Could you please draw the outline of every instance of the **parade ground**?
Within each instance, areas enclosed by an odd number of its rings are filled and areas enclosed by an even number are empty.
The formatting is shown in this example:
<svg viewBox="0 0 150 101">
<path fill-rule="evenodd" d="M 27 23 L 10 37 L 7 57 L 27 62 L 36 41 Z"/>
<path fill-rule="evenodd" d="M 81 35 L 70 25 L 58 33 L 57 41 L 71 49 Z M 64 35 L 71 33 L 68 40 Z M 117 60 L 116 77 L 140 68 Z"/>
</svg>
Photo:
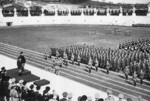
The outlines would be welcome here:
<svg viewBox="0 0 150 101">
<path fill-rule="evenodd" d="M 45 60 L 43 57 L 45 50 L 51 47 L 56 47 L 72 45 L 78 45 L 76 44 L 82 45 L 84 44 L 98 46 L 96 47 L 110 48 L 117 49 L 119 44 L 120 43 L 141 38 L 150 38 L 150 28 L 134 27 L 112 26 L 88 25 L 51 25 L 49 26 L 30 26 L 0 27 L 0 58 L 1 62 L 0 67 L 5 66 L 7 70 L 17 68 L 16 64 L 17 60 L 16 60 L 18 55 L 20 51 L 23 51 L 27 60 L 27 64 L 25 66 L 26 69 L 32 72 L 32 74 L 36 75 L 40 77 L 40 79 L 45 79 L 50 81 L 49 85 L 51 88 L 51 92 L 54 88 L 60 96 L 65 91 L 73 93 L 73 101 L 77 101 L 77 97 L 84 95 L 91 96 L 93 100 L 96 93 L 99 93 L 102 98 L 106 98 L 107 96 L 106 90 L 111 88 L 116 101 L 119 99 L 117 97 L 119 93 L 123 93 L 125 95 L 125 99 L 129 97 L 133 98 L 133 101 L 137 101 L 137 97 L 140 95 L 146 101 L 150 99 L 149 95 L 150 93 L 150 83 L 148 80 L 144 80 L 144 84 L 142 85 L 138 82 L 137 87 L 133 86 L 132 77 L 129 77 L 129 81 L 125 80 L 123 73 L 118 73 L 110 71 L 110 74 L 108 75 L 105 70 L 100 68 L 98 72 L 92 70 L 91 74 L 88 73 L 86 69 L 87 69 L 85 64 L 81 64 L 81 66 L 74 65 L 69 63 L 69 66 L 64 66 L 60 70 L 60 74 L 56 75 L 51 71 L 46 71 L 45 68 L 49 68 L 52 69 L 52 59 Z M 48 85 L 44 85 L 41 90 L 42 91 Z M 33 83 L 33 81 L 28 83 L 28 86 Z"/>
<path fill-rule="evenodd" d="M 117 46 L 118 44 L 123 42 L 140 38 L 148 38 L 150 37 L 149 32 L 150 34 L 150 29 L 148 28 L 130 27 L 114 26 L 88 25 L 51 25 L 49 26 L 25 26 L 19 27 L 21 26 L 11 27 L 1 27 L 0 30 L 0 42 L 18 46 L 24 48 L 30 49 L 35 51 L 44 52 L 44 49 L 49 47 L 58 46 L 64 46 L 76 44 L 82 44 L 95 45 L 99 47 L 103 47 L 108 48 L 108 47 L 113 48 L 117 48 Z M 94 34 L 92 34 L 93 30 L 95 31 Z"/>
</svg>

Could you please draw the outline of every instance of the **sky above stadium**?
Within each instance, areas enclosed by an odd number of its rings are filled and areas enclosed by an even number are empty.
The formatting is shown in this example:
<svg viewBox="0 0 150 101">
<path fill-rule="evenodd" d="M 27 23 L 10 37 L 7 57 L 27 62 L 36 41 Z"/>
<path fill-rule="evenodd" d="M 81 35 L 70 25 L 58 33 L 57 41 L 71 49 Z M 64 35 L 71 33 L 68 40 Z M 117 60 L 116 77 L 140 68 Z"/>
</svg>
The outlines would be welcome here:
<svg viewBox="0 0 150 101">
<path fill-rule="evenodd" d="M 150 0 L 92 0 L 95 1 L 103 1 L 110 2 L 108 1 L 115 3 L 130 3 L 134 4 L 139 3 L 146 3 L 150 2 Z"/>
</svg>

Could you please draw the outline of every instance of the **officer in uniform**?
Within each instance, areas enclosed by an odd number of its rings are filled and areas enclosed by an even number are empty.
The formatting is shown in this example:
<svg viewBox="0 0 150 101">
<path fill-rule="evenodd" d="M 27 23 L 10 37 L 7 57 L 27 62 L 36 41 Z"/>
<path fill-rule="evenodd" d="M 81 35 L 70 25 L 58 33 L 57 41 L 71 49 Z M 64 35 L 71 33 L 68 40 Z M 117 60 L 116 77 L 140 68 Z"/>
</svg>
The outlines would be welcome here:
<svg viewBox="0 0 150 101">
<path fill-rule="evenodd" d="M 124 70 L 124 72 L 126 80 L 128 80 L 129 70 L 129 66 L 126 66 Z"/>
<path fill-rule="evenodd" d="M 26 62 L 26 58 L 24 57 L 23 52 L 20 52 L 20 56 L 18 58 L 17 65 L 17 67 L 19 62 L 20 64 L 18 65 L 22 65 L 18 67 L 19 71 L 19 76 L 21 76 L 23 71 L 24 71 L 24 67 Z"/>
<path fill-rule="evenodd" d="M 106 68 L 107 72 L 107 74 L 109 74 L 110 64 L 107 60 Z"/>
<path fill-rule="evenodd" d="M 93 59 L 89 58 L 88 66 L 89 70 L 89 73 L 91 73 L 92 65 L 92 60 Z"/>
<path fill-rule="evenodd" d="M 135 87 L 136 85 L 137 75 L 136 71 L 134 71 L 133 76 L 133 81 Z"/>
<path fill-rule="evenodd" d="M 63 56 L 65 65 L 68 66 L 68 57 L 66 53 L 64 52 Z"/>
<path fill-rule="evenodd" d="M 94 70 L 98 71 L 99 62 L 98 61 L 96 57 L 95 62 L 95 67 L 96 69 Z"/>
<path fill-rule="evenodd" d="M 60 55 L 57 49 L 56 51 L 56 57 L 58 58 Z"/>
<path fill-rule="evenodd" d="M 140 83 L 143 84 L 144 74 L 144 73 L 143 69 L 141 69 L 139 74 L 141 75 L 139 75 L 140 79 Z"/>
<path fill-rule="evenodd" d="M 80 65 L 81 58 L 79 54 L 77 57 L 77 62 L 79 67 Z"/>
<path fill-rule="evenodd" d="M 72 52 L 71 57 L 71 61 L 73 65 L 74 63 L 74 54 Z"/>
<path fill-rule="evenodd" d="M 51 60 L 52 56 L 52 51 L 50 47 L 49 52 L 49 56 L 48 56 Z"/>
</svg>

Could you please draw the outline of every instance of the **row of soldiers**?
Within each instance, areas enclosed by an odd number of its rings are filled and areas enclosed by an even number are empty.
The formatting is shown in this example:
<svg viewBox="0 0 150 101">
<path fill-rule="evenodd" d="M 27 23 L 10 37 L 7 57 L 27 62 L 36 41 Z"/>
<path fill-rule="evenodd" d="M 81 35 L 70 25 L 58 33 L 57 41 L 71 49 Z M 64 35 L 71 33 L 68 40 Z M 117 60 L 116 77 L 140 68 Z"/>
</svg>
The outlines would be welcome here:
<svg viewBox="0 0 150 101">
<path fill-rule="evenodd" d="M 131 75 L 136 71 L 137 74 L 140 75 L 140 70 L 143 70 L 144 72 L 144 77 L 150 78 L 150 72 L 149 74 L 150 69 L 149 66 L 150 66 L 149 62 L 150 58 L 150 55 L 146 52 L 139 51 L 135 50 L 131 51 L 131 50 L 118 49 L 114 50 L 109 48 L 110 49 L 105 49 L 101 47 L 99 48 L 94 46 L 82 45 L 70 45 L 72 46 L 61 47 L 57 48 L 59 47 L 50 48 L 49 51 L 50 56 L 53 55 L 57 57 L 61 57 L 63 58 L 66 65 L 68 65 L 68 61 L 71 60 L 73 65 L 75 61 L 80 65 L 80 61 L 82 63 L 88 64 L 92 69 L 92 65 L 93 67 L 94 65 L 97 72 L 99 67 L 104 68 L 108 70 L 110 69 L 114 71 L 124 71 L 126 66 L 128 66 L 129 70 L 129 75 Z M 91 72 L 91 68 L 90 70 L 89 68 L 89 72 Z M 109 74 L 109 71 L 108 72 Z"/>
<path fill-rule="evenodd" d="M 150 53 L 150 40 L 145 38 L 140 38 L 138 39 L 124 42 L 119 44 L 119 49 L 124 49 L 133 51 L 134 50 L 138 50 L 144 52 Z"/>
</svg>

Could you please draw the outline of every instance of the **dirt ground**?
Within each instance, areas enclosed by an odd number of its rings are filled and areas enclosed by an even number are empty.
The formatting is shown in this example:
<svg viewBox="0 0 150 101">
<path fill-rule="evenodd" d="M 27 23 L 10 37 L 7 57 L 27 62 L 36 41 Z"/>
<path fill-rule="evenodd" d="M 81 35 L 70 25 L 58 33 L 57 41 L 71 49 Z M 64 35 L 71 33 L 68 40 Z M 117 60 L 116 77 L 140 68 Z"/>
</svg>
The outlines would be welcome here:
<svg viewBox="0 0 150 101">
<path fill-rule="evenodd" d="M 1 27 L 0 30 L 0 42 L 6 43 L 33 50 L 41 52 L 44 52 L 44 50 L 50 47 L 58 46 L 62 46 L 76 44 L 83 44 L 94 45 L 98 47 L 102 47 L 106 48 L 110 47 L 111 48 L 117 48 L 117 47 L 119 43 L 131 40 L 135 40 L 139 38 L 150 38 L 150 28 L 144 28 L 116 26 L 88 25 L 50 25 L 48 26 L 31 26 L 11 27 Z"/>
</svg>

